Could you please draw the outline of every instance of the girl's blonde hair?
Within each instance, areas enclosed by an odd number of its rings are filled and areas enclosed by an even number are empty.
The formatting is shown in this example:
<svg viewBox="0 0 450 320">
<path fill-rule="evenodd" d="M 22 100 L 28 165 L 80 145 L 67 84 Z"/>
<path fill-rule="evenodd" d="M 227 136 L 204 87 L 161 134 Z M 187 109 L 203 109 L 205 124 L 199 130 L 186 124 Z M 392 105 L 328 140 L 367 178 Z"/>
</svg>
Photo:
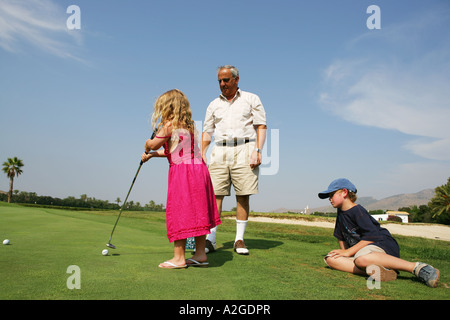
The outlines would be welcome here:
<svg viewBox="0 0 450 320">
<path fill-rule="evenodd" d="M 169 121 L 171 121 L 173 130 L 181 129 L 185 129 L 192 133 L 195 133 L 195 123 L 192 119 L 192 113 L 189 102 L 184 93 L 177 89 L 173 89 L 163 94 L 156 100 L 152 117 L 152 124 L 153 130 L 158 131 Z"/>
</svg>

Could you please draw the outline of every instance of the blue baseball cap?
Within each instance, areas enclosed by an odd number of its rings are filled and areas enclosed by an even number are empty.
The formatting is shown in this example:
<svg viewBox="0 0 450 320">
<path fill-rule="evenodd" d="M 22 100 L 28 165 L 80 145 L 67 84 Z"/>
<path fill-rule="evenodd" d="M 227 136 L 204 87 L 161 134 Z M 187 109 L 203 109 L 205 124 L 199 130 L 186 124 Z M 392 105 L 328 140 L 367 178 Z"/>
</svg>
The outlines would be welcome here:
<svg viewBox="0 0 450 320">
<path fill-rule="evenodd" d="M 330 193 L 344 188 L 355 193 L 357 192 L 357 190 L 354 184 L 347 179 L 343 178 L 339 178 L 331 182 L 327 190 L 319 193 L 318 195 L 320 199 L 325 199 L 329 197 Z"/>
</svg>

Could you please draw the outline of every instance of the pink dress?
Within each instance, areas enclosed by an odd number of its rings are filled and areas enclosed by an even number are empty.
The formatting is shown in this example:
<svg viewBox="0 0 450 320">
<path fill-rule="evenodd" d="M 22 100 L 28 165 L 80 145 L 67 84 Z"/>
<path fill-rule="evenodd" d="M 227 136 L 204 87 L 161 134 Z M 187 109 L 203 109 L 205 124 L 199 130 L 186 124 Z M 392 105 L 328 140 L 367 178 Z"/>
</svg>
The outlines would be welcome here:
<svg viewBox="0 0 450 320">
<path fill-rule="evenodd" d="M 179 135 L 179 142 L 175 149 L 170 153 L 168 147 L 168 142 L 164 143 L 164 151 L 170 165 L 168 177 L 168 189 L 166 211 L 167 234 L 169 242 L 209 234 L 211 229 L 221 223 L 217 208 L 214 191 L 208 169 L 202 158 L 197 142 L 193 134 L 186 132 L 181 132 Z"/>
</svg>

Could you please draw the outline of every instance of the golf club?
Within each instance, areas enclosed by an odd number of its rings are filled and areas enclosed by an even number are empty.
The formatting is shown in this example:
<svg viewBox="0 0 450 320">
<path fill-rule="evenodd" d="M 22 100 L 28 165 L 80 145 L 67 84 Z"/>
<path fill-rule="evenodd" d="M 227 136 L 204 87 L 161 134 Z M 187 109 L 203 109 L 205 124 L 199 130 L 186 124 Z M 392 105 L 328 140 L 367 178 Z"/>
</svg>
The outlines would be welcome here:
<svg viewBox="0 0 450 320">
<path fill-rule="evenodd" d="M 117 218 L 113 228 L 108 242 L 106 245 L 108 247 L 114 249 L 116 249 L 116 246 L 111 243 L 111 240 L 115 229 L 121 215 L 123 209 L 127 202 L 128 196 L 129 196 L 133 186 L 135 182 L 139 172 L 144 162 L 141 160 L 137 171 L 135 175 L 127 195 L 120 209 L 119 214 Z M 152 140 L 156 135 L 156 131 L 154 131 L 151 137 Z"/>
<path fill-rule="evenodd" d="M 116 246 L 111 243 L 111 240 L 115 229 L 121 215 L 123 209 L 127 202 L 128 197 L 131 191 L 136 179 L 139 172 L 143 164 L 143 161 L 141 160 L 137 171 L 135 175 L 129 190 L 127 195 L 120 209 L 119 214 L 117 218 L 113 228 L 108 242 L 106 245 L 108 247 L 114 249 L 116 249 Z"/>
</svg>

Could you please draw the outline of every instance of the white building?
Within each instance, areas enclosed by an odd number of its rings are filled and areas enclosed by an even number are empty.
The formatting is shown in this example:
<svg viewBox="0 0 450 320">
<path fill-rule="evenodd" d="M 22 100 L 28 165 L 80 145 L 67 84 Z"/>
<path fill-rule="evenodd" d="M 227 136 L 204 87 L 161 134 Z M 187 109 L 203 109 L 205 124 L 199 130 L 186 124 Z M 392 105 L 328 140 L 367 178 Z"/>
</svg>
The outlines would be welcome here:
<svg viewBox="0 0 450 320">
<path fill-rule="evenodd" d="M 378 221 L 387 221 L 389 216 L 396 216 L 401 218 L 403 223 L 408 223 L 409 221 L 409 214 L 408 212 L 400 211 L 387 211 L 383 214 L 381 214 L 371 215 Z"/>
</svg>

